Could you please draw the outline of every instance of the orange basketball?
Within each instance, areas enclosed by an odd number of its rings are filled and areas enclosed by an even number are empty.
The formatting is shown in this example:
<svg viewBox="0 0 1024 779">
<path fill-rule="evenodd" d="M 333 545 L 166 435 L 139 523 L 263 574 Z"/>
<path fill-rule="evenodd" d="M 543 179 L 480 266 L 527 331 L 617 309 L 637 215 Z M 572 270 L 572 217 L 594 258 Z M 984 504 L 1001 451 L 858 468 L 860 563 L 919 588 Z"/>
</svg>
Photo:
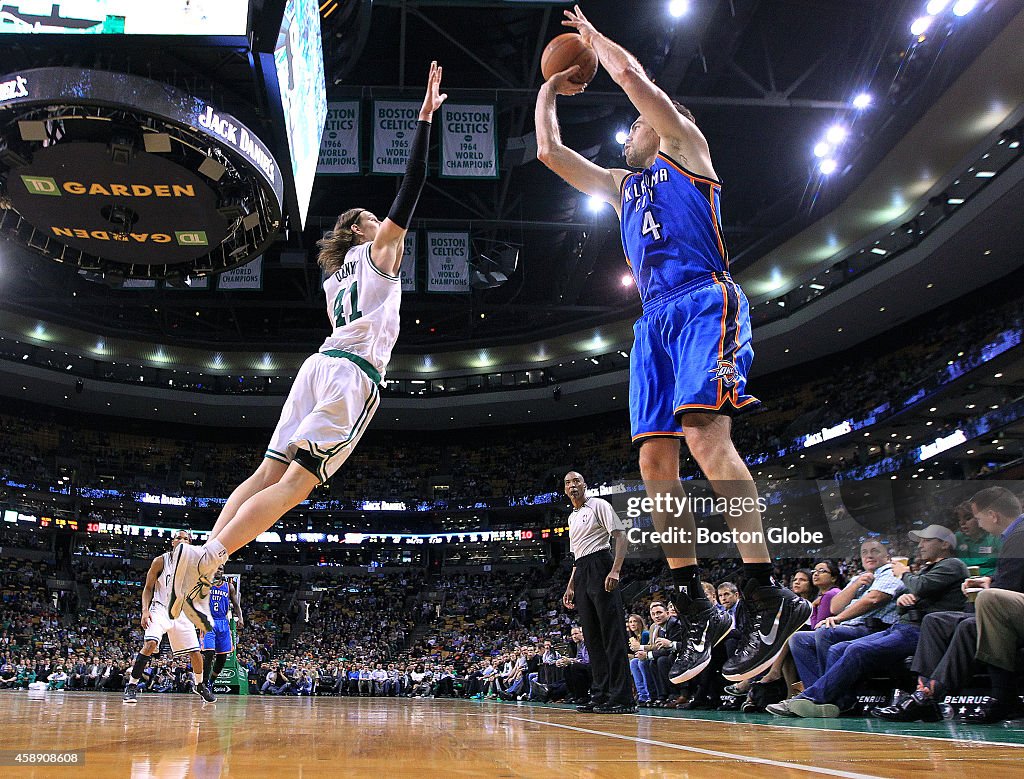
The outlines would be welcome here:
<svg viewBox="0 0 1024 779">
<path fill-rule="evenodd" d="M 581 36 L 575 33 L 564 33 L 551 40 L 544 49 L 541 61 L 541 69 L 545 80 L 558 73 L 577 64 L 581 71 L 570 79 L 575 83 L 588 83 L 595 77 L 598 67 L 598 58 L 593 48 L 583 42 Z"/>
</svg>

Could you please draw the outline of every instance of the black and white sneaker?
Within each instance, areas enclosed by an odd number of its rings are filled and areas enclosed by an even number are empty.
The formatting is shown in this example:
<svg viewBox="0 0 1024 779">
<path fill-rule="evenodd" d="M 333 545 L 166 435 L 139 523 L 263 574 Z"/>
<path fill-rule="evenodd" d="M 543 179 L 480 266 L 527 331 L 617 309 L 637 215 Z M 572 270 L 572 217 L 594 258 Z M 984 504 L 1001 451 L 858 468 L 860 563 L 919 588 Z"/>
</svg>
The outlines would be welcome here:
<svg viewBox="0 0 1024 779">
<path fill-rule="evenodd" d="M 217 699 L 209 688 L 204 682 L 197 685 L 193 684 L 191 691 L 202 697 L 205 702 L 212 703 L 216 702 Z"/>
<path fill-rule="evenodd" d="M 749 634 L 746 641 L 723 666 L 723 675 L 727 680 L 735 682 L 752 678 L 768 669 L 783 650 L 791 636 L 805 624 L 812 610 L 809 602 L 785 588 L 776 586 L 759 586 L 752 579 L 745 588 L 744 594 L 745 604 L 751 616 Z"/>
<path fill-rule="evenodd" d="M 126 685 L 123 698 L 123 703 L 128 704 L 136 704 L 138 696 L 138 684 L 130 683 Z"/>
<path fill-rule="evenodd" d="M 713 607 L 700 611 L 690 610 L 686 617 L 688 624 L 687 638 L 684 646 L 678 654 L 669 672 L 669 679 L 674 684 L 681 684 L 700 674 L 710 663 L 712 648 L 725 639 L 734 626 L 734 620 L 732 616 Z"/>
</svg>

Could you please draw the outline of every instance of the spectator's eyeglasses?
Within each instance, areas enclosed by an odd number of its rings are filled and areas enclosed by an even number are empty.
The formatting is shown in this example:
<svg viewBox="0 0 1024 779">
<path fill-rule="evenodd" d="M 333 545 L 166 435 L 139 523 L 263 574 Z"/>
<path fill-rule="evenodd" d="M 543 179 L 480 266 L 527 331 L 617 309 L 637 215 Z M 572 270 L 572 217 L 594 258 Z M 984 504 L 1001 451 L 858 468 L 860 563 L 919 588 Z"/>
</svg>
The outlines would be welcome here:
<svg viewBox="0 0 1024 779">
<path fill-rule="evenodd" d="M 815 569 L 814 568 L 813 573 L 824 574 L 831 574 L 831 570 L 827 568 L 819 569 Z"/>
</svg>

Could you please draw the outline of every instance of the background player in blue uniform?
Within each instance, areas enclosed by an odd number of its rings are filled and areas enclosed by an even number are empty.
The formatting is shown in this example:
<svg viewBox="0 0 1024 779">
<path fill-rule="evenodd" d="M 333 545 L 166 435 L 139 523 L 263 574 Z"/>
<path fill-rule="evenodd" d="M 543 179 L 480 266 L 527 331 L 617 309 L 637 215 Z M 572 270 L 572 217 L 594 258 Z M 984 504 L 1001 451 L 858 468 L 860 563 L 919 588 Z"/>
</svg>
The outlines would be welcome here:
<svg viewBox="0 0 1024 779">
<path fill-rule="evenodd" d="M 758 402 L 744 391 L 752 356 L 747 300 L 728 272 L 728 255 L 721 230 L 720 203 L 721 184 L 713 167 L 708 144 L 689 111 L 674 102 L 648 78 L 639 62 L 629 52 L 599 33 L 576 6 L 562 23 L 577 30 L 639 112 L 624 146 L 626 164 L 640 171 L 601 168 L 562 144 L 555 107 L 556 95 L 577 95 L 585 86 L 569 81 L 575 67 L 554 76 L 540 89 L 535 110 L 539 159 L 571 185 L 614 206 L 620 220 L 624 248 L 645 309 L 636 326 L 631 361 L 630 411 L 633 440 L 640 445 L 639 466 L 649 496 L 670 495 L 681 500 L 685 495 L 679 479 L 680 439 L 685 437 L 689 450 L 717 493 L 744 508 L 741 516 L 726 517 L 732 530 L 764 536 L 756 487 L 731 438 L 731 415 Z M 768 668 L 809 615 L 807 603 L 772 580 L 769 551 L 764 541 L 738 544 L 748 580 L 744 595 L 753 616 L 747 640 L 724 665 L 723 674 L 731 680 L 750 679 Z M 700 584 L 696 545 L 693 541 L 664 547 L 677 589 L 677 612 L 688 623 L 688 640 L 669 673 L 674 683 L 682 683 L 707 667 L 712 647 L 726 636 L 733 624 L 714 610 Z M 694 515 L 656 511 L 651 514 L 658 531 L 672 525 L 695 537 Z"/>
<path fill-rule="evenodd" d="M 232 608 L 238 628 L 244 627 L 244 621 L 236 588 L 233 581 L 224 579 L 223 565 L 216 572 L 210 591 L 210 609 L 213 619 L 214 629 L 205 633 L 203 645 L 204 665 L 206 675 L 205 683 L 209 687 L 223 669 L 229 655 L 234 649 L 228 612 Z"/>
</svg>

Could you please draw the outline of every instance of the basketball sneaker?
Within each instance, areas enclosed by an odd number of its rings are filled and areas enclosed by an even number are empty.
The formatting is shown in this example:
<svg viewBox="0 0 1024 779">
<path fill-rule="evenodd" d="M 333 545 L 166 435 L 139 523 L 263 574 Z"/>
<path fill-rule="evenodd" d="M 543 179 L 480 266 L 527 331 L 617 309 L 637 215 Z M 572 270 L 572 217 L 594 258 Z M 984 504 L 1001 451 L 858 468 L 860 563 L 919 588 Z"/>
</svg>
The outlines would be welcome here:
<svg viewBox="0 0 1024 779">
<path fill-rule="evenodd" d="M 172 570 L 173 586 L 170 595 L 169 614 L 172 619 L 176 619 L 183 611 L 187 599 L 193 608 L 187 616 L 199 628 L 203 630 L 212 629 L 213 621 L 209 606 L 209 593 L 213 575 L 221 563 L 203 548 L 183 543 L 177 546 L 172 555 Z"/>
<path fill-rule="evenodd" d="M 759 587 L 755 580 L 749 580 L 744 590 L 744 602 L 750 616 L 750 631 L 746 641 L 723 666 L 723 675 L 727 680 L 736 682 L 752 678 L 769 668 L 785 647 L 790 637 L 806 623 L 811 613 L 811 603 L 787 589 L 776 585 Z"/>
<path fill-rule="evenodd" d="M 213 618 L 209 608 L 209 588 L 204 585 L 194 601 L 186 598 L 184 602 L 182 611 L 199 632 L 201 640 L 209 632 L 214 630 Z M 203 608 L 205 603 L 205 611 Z"/>
<path fill-rule="evenodd" d="M 138 697 L 138 684 L 130 683 L 126 685 L 123 698 L 123 703 L 128 704 L 136 704 Z"/>
<path fill-rule="evenodd" d="M 210 689 L 204 682 L 197 685 L 193 682 L 191 688 L 191 692 L 198 694 L 205 702 L 212 703 L 216 702 L 217 699 Z"/>
<path fill-rule="evenodd" d="M 712 648 L 725 639 L 735 625 L 732 615 L 712 607 L 707 607 L 702 610 L 694 605 L 689 608 L 685 618 L 688 624 L 687 637 L 670 670 L 669 679 L 674 684 L 681 684 L 698 675 L 710 664 Z"/>
</svg>

